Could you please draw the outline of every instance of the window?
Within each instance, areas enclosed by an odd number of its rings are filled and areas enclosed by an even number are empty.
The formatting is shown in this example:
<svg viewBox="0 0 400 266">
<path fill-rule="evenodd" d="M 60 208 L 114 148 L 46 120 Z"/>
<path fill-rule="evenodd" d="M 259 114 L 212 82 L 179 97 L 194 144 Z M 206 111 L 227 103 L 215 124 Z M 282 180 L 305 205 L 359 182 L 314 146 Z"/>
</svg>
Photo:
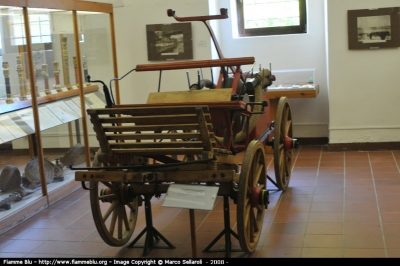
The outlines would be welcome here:
<svg viewBox="0 0 400 266">
<path fill-rule="evenodd" d="M 302 33 L 307 33 L 306 20 L 306 0 L 236 0 L 237 5 L 238 25 L 239 37 L 253 36 L 276 35 Z"/>
<path fill-rule="evenodd" d="M 31 39 L 33 44 L 38 43 L 47 43 L 51 42 L 51 38 L 50 21 L 48 13 L 39 13 L 37 14 L 30 14 L 29 17 L 30 26 L 31 34 Z M 10 24 L 11 24 L 11 45 L 25 45 L 26 43 L 24 22 L 23 15 L 19 13 L 15 13 L 12 17 Z"/>
</svg>

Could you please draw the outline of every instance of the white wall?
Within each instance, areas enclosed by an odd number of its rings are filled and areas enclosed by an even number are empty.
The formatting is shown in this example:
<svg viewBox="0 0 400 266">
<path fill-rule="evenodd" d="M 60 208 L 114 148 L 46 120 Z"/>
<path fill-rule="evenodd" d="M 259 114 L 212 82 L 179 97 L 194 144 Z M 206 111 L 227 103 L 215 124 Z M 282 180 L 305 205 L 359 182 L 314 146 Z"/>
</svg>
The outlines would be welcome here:
<svg viewBox="0 0 400 266">
<path fill-rule="evenodd" d="M 400 92 L 399 86 L 400 82 L 399 68 L 400 64 L 400 52 L 399 48 L 375 50 L 349 50 L 347 32 L 347 10 L 392 7 L 400 6 L 400 2 L 396 0 L 330 0 L 326 2 L 328 13 L 327 17 L 328 25 L 328 72 L 329 80 L 328 84 L 330 105 L 329 113 L 330 117 L 330 143 L 385 142 L 400 141 L 400 110 L 399 106 Z"/>
<path fill-rule="evenodd" d="M 262 64 L 263 67 L 268 67 L 271 62 L 273 70 L 284 70 L 293 69 L 316 68 L 315 81 L 320 87 L 320 94 L 314 99 L 290 99 L 294 124 L 293 128 L 295 137 L 328 137 L 328 123 L 329 119 L 328 112 L 328 97 L 326 71 L 326 63 L 325 40 L 324 1 L 318 0 L 307 0 L 308 34 L 303 34 L 261 37 L 233 38 L 232 19 L 235 15 L 235 8 L 234 4 L 235 0 L 217 0 L 218 8 L 227 7 L 230 19 L 220 21 L 220 45 L 225 57 L 231 57 L 254 56 L 258 64 Z M 279 75 L 277 75 L 277 83 L 279 79 Z"/>
<path fill-rule="evenodd" d="M 189 1 L 181 0 L 172 0 L 168 1 L 160 0 L 142 0 L 136 1 L 128 0 L 124 0 L 121 7 L 114 8 L 115 25 L 116 31 L 117 53 L 119 76 L 121 76 L 139 64 L 160 63 L 164 61 L 151 62 L 147 60 L 146 25 L 155 24 L 160 24 L 179 23 L 173 18 L 167 16 L 167 10 L 172 9 L 176 11 L 176 15 L 182 17 L 187 16 L 208 15 L 208 5 L 207 1 L 201 0 L 193 0 Z M 158 84 L 159 72 L 134 72 L 120 82 L 121 99 L 121 103 L 145 103 L 150 92 L 156 92 L 158 88 Z M 200 22 L 192 22 L 193 50 L 193 55 L 195 60 L 211 59 L 210 38 L 205 26 Z M 173 71 L 163 71 L 162 76 L 161 91 L 169 91 L 184 90 L 188 89 L 186 74 L 186 70 L 175 70 Z M 197 76 L 197 70 L 190 70 L 191 78 L 193 84 Z M 205 78 L 208 78 L 208 71 L 204 73 Z M 113 1 L 101 1 L 111 3 Z"/>
</svg>

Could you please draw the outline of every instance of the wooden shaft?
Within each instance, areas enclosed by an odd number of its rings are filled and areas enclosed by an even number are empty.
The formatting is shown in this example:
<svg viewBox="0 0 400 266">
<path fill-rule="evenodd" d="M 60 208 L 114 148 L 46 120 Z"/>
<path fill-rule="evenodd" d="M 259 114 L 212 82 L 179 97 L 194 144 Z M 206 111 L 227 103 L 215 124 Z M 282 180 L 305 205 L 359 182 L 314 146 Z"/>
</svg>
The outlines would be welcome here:
<svg viewBox="0 0 400 266">
<path fill-rule="evenodd" d="M 221 14 L 219 15 L 212 15 L 202 16 L 184 17 L 179 17 L 175 15 L 175 11 L 171 9 L 168 9 L 167 11 L 167 15 L 171 17 L 171 16 L 175 18 L 176 20 L 180 22 L 191 21 L 203 21 L 220 19 L 224 19 L 228 18 L 227 11 L 227 9 L 223 8 L 220 9 Z"/>
<path fill-rule="evenodd" d="M 195 61 L 177 62 L 158 64 L 145 64 L 136 66 L 136 72 L 147 71 L 171 70 L 181 69 L 198 68 L 222 67 L 223 66 L 231 66 L 250 65 L 254 63 L 255 61 L 254 57 L 245 57 L 241 58 L 228 58 L 212 60 L 201 60 Z"/>
</svg>

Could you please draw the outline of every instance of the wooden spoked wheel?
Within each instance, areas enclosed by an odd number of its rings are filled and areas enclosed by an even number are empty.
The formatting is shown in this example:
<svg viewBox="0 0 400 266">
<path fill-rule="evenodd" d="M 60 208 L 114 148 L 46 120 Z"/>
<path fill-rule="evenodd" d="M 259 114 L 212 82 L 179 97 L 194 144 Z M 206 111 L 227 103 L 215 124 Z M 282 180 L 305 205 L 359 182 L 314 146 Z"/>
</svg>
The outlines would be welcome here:
<svg viewBox="0 0 400 266">
<path fill-rule="evenodd" d="M 253 140 L 248 146 L 246 150 L 242 164 L 239 182 L 237 200 L 237 222 L 239 242 L 242 250 L 246 252 L 253 252 L 255 249 L 261 233 L 264 216 L 265 204 L 258 204 L 259 192 L 266 189 L 266 172 L 265 153 L 263 144 L 257 140 Z"/>
<path fill-rule="evenodd" d="M 279 189 L 285 191 L 288 187 L 291 175 L 293 151 L 292 146 L 294 146 L 293 141 L 292 122 L 291 109 L 289 101 L 287 97 L 281 97 L 278 103 L 275 122 L 274 137 L 273 147 L 274 151 L 274 165 L 276 181 L 277 185 Z"/>
<path fill-rule="evenodd" d="M 138 211 L 139 196 L 132 196 L 131 187 L 121 182 L 91 182 L 90 184 L 90 203 L 94 222 L 98 232 L 104 242 L 111 246 L 122 246 L 128 242 L 132 235 L 137 221 Z M 100 166 L 97 160 L 97 153 L 93 161 L 93 166 Z"/>
</svg>

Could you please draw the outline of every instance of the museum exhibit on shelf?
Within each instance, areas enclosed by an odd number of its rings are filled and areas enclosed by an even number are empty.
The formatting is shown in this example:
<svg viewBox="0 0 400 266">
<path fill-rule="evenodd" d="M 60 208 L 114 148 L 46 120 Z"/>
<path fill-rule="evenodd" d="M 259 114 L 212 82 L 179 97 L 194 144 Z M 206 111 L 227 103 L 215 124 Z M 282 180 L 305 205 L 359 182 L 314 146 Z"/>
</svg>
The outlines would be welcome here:
<svg viewBox="0 0 400 266">
<path fill-rule="evenodd" d="M 214 258 L 214 264 L 229 263 L 222 258 L 316 257 L 400 257 L 400 210 L 398 206 L 400 191 L 400 114 L 398 105 L 400 76 L 396 67 L 400 58 L 400 9 L 398 0 L 365 1 L 291 0 L 149 0 L 145 1 L 119 0 L 0 0 L 0 257 L 113 258 L 191 258 L 190 265 L 209 261 L 195 260 Z"/>
<path fill-rule="evenodd" d="M 27 213 L 33 212 L 44 208 L 75 188 L 74 172 L 69 169 L 69 165 L 80 166 L 89 165 L 98 145 L 96 140 L 87 137 L 93 129 L 87 123 L 85 113 L 88 108 L 104 108 L 106 103 L 102 92 L 98 85 L 90 82 L 89 74 L 98 77 L 114 73 L 112 34 L 110 22 L 110 14 L 113 6 L 75 1 L 66 1 L 62 4 L 52 3 L 49 8 L 44 8 L 46 1 L 26 1 L 21 1 L 12 6 L 1 6 L 1 61 L 2 68 L 1 83 L 2 93 L 0 101 L 1 145 L 16 157 L 1 165 L 1 183 L 0 216 L 8 222 L 2 222 L 2 231 L 22 218 L 17 213 L 23 208 L 32 208 Z"/>
</svg>

